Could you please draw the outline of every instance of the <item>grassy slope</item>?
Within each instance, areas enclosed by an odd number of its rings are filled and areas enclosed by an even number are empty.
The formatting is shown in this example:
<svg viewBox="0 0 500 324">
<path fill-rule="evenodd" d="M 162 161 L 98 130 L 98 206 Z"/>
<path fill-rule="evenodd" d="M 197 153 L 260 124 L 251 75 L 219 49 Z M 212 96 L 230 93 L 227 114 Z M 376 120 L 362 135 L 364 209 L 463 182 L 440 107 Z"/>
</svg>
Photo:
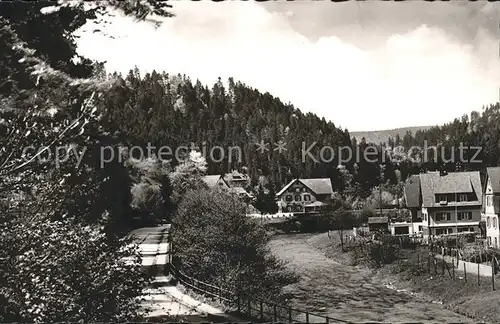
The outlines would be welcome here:
<svg viewBox="0 0 500 324">
<path fill-rule="evenodd" d="M 313 235 L 309 234 L 278 235 L 270 242 L 271 250 L 282 259 L 288 262 L 290 267 L 298 273 L 301 278 L 299 282 L 286 288 L 294 307 L 318 313 L 327 314 L 332 317 L 355 322 L 471 322 L 468 318 L 464 317 L 445 309 L 438 305 L 420 299 L 410 294 L 387 288 L 372 271 L 360 266 L 356 267 L 350 266 L 349 254 L 341 252 L 338 246 L 338 235 L 333 234 L 330 239 L 326 234 Z"/>
<path fill-rule="evenodd" d="M 404 264 L 417 264 L 417 259 L 421 259 L 425 252 L 417 253 L 413 251 L 405 251 L 402 258 L 406 260 L 399 264 L 389 265 L 377 272 L 378 280 L 399 290 L 414 294 L 425 300 L 444 304 L 446 308 L 475 319 L 495 323 L 500 322 L 500 280 L 497 276 L 496 291 L 492 291 L 492 283 L 491 278 L 481 277 L 479 286 L 477 276 L 468 274 L 466 283 L 463 272 L 456 270 L 455 279 L 451 279 L 446 269 L 443 277 L 441 267 L 437 266 L 438 274 L 431 269 L 432 274 L 424 273 L 418 276 L 413 276 L 411 271 Z M 341 252 L 337 241 L 328 240 L 323 236 L 319 235 L 308 240 L 314 247 L 323 252 L 327 257 L 347 263 L 352 262 L 348 254 Z M 425 267 L 425 262 L 421 265 Z"/>
</svg>

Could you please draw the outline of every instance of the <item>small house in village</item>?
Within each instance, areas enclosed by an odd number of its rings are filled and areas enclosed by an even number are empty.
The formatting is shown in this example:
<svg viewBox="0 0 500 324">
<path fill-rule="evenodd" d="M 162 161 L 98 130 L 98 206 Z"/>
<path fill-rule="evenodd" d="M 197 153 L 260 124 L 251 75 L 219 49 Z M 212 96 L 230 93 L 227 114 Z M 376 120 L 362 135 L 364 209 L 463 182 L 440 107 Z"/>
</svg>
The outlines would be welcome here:
<svg viewBox="0 0 500 324">
<path fill-rule="evenodd" d="M 424 237 L 428 236 L 469 232 L 479 232 L 479 224 L 481 220 L 481 213 L 483 196 L 480 175 L 478 171 L 473 172 L 455 172 L 447 174 L 442 174 L 438 172 L 431 172 L 420 174 L 420 190 L 422 199 L 421 206 L 421 210 L 424 226 Z"/>
<path fill-rule="evenodd" d="M 421 207 L 422 199 L 420 187 L 420 175 L 411 175 L 407 180 L 404 187 L 404 195 L 406 207 L 411 213 L 411 218 L 413 222 L 418 222 L 422 221 L 422 209 Z"/>
<path fill-rule="evenodd" d="M 208 175 L 203 177 L 203 181 L 207 184 L 207 186 L 211 189 L 217 188 L 223 190 L 228 190 L 229 188 L 228 184 L 227 183 L 221 175 Z"/>
<path fill-rule="evenodd" d="M 498 248 L 500 245 L 499 219 L 498 218 L 500 211 L 500 167 L 487 167 L 486 178 L 484 182 L 484 188 L 483 211 L 482 218 L 486 224 L 486 238 L 488 246 L 491 247 Z"/>
<path fill-rule="evenodd" d="M 203 180 L 207 185 L 210 189 L 219 189 L 238 196 L 241 200 L 249 203 L 253 199 L 253 195 L 247 192 L 244 188 L 240 186 L 246 184 L 248 179 L 242 176 L 237 175 L 239 176 L 233 180 L 233 173 L 224 175 L 208 175 L 203 177 Z M 229 184 L 225 178 L 231 179 L 232 180 Z"/>
<path fill-rule="evenodd" d="M 374 217 L 369 217 L 368 219 L 368 223 L 369 231 L 372 232 L 376 232 L 380 231 L 387 232 L 389 231 L 389 221 L 388 217 L 384 216 L 376 216 Z"/>
<path fill-rule="evenodd" d="M 295 179 L 290 182 L 277 193 L 276 196 L 278 203 L 279 212 L 312 213 L 318 212 L 326 206 L 327 200 L 331 198 L 333 194 L 332 184 L 330 178 L 314 178 L 312 179 Z"/>
</svg>

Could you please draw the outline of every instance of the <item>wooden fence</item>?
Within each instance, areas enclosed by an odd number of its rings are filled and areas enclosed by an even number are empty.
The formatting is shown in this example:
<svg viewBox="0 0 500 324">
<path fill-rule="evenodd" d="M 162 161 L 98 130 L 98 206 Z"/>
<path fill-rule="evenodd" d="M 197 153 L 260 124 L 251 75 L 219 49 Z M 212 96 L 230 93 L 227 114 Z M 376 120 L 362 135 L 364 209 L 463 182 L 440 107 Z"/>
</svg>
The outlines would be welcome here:
<svg viewBox="0 0 500 324">
<path fill-rule="evenodd" d="M 495 272 L 498 266 L 498 261 L 496 257 L 490 265 L 485 265 L 478 263 L 465 262 L 454 257 L 446 257 L 448 256 L 432 253 L 428 253 L 422 254 L 418 251 L 416 268 L 422 272 L 437 275 L 449 276 L 450 279 L 454 280 L 459 278 L 459 274 L 462 274 L 465 282 L 477 282 L 477 286 L 481 285 L 482 280 L 481 277 L 491 277 L 491 286 L 493 291 L 496 291 L 495 282 Z"/>
<path fill-rule="evenodd" d="M 168 267 L 170 273 L 177 281 L 196 293 L 209 297 L 234 309 L 240 316 L 253 321 L 285 323 L 350 323 L 347 321 L 333 317 L 305 311 L 247 296 L 243 296 L 217 286 L 209 284 L 187 275 L 171 262 Z M 171 253 L 174 250 L 170 249 Z"/>
</svg>

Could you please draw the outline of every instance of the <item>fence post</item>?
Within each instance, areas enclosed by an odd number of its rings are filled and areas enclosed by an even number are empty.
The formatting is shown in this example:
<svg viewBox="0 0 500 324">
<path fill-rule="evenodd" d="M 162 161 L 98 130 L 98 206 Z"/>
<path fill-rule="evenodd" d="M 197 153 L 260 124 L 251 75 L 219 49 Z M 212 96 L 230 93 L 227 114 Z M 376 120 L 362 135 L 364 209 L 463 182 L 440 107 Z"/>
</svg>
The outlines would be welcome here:
<svg viewBox="0 0 500 324">
<path fill-rule="evenodd" d="M 289 323 L 292 323 L 292 309 L 290 306 L 288 310 Z"/>
<path fill-rule="evenodd" d="M 274 322 L 277 322 L 277 308 L 276 304 L 273 304 L 273 314 Z"/>
<path fill-rule="evenodd" d="M 480 263 L 477 263 L 478 275 L 478 279 L 477 277 L 478 281 L 478 286 L 480 286 Z"/>
<path fill-rule="evenodd" d="M 494 279 L 495 273 L 495 265 L 493 257 L 492 259 L 492 290 L 495 291 L 495 283 Z"/>
<path fill-rule="evenodd" d="M 443 255 L 442 264 L 442 274 L 444 277 L 445 265 L 445 255 Z"/>
<path fill-rule="evenodd" d="M 306 316 L 306 323 L 309 324 L 309 314 L 307 310 L 305 314 Z"/>
<path fill-rule="evenodd" d="M 464 261 L 463 265 L 464 271 L 464 277 L 466 283 L 467 281 L 467 276 L 466 265 Z"/>
<path fill-rule="evenodd" d="M 455 262 L 453 256 L 452 258 L 452 277 L 454 281 L 455 278 Z"/>
</svg>

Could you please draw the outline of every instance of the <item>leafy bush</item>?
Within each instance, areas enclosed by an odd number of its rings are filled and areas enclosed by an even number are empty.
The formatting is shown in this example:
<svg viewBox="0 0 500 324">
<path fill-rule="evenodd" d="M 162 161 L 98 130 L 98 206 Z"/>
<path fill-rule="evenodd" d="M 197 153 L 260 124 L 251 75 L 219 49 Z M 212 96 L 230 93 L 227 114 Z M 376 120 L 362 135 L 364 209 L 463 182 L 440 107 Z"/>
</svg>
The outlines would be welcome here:
<svg viewBox="0 0 500 324">
<path fill-rule="evenodd" d="M 83 226 L 68 222 L 28 221 L 20 219 L 5 220 L 0 233 L 0 269 L 0 282 L 0 322 L 44 322 L 77 321 L 91 322 L 98 321 L 132 321 L 140 318 L 138 297 L 148 282 L 140 270 L 141 264 L 136 246 L 126 246 L 126 239 L 110 242 L 103 232 L 95 226 Z M 126 257 L 131 258 L 130 262 L 124 262 Z"/>
<path fill-rule="evenodd" d="M 254 219 L 245 216 L 245 205 L 236 198 L 223 193 L 206 190 L 188 192 L 182 201 L 172 222 L 172 237 L 176 257 L 181 263 L 181 269 L 187 274 L 200 280 L 220 286 L 230 291 L 251 296 L 255 298 L 274 299 L 280 295 L 282 287 L 295 281 L 295 276 L 284 268 L 284 264 L 272 255 L 267 245 L 269 238 L 264 229 Z"/>
<path fill-rule="evenodd" d="M 389 264 L 397 260 L 397 247 L 392 244 L 383 242 L 377 243 L 379 242 L 372 242 L 369 246 L 368 252 L 369 254 L 369 261 L 372 266 L 377 268 L 382 266 L 385 264 Z"/>
</svg>

